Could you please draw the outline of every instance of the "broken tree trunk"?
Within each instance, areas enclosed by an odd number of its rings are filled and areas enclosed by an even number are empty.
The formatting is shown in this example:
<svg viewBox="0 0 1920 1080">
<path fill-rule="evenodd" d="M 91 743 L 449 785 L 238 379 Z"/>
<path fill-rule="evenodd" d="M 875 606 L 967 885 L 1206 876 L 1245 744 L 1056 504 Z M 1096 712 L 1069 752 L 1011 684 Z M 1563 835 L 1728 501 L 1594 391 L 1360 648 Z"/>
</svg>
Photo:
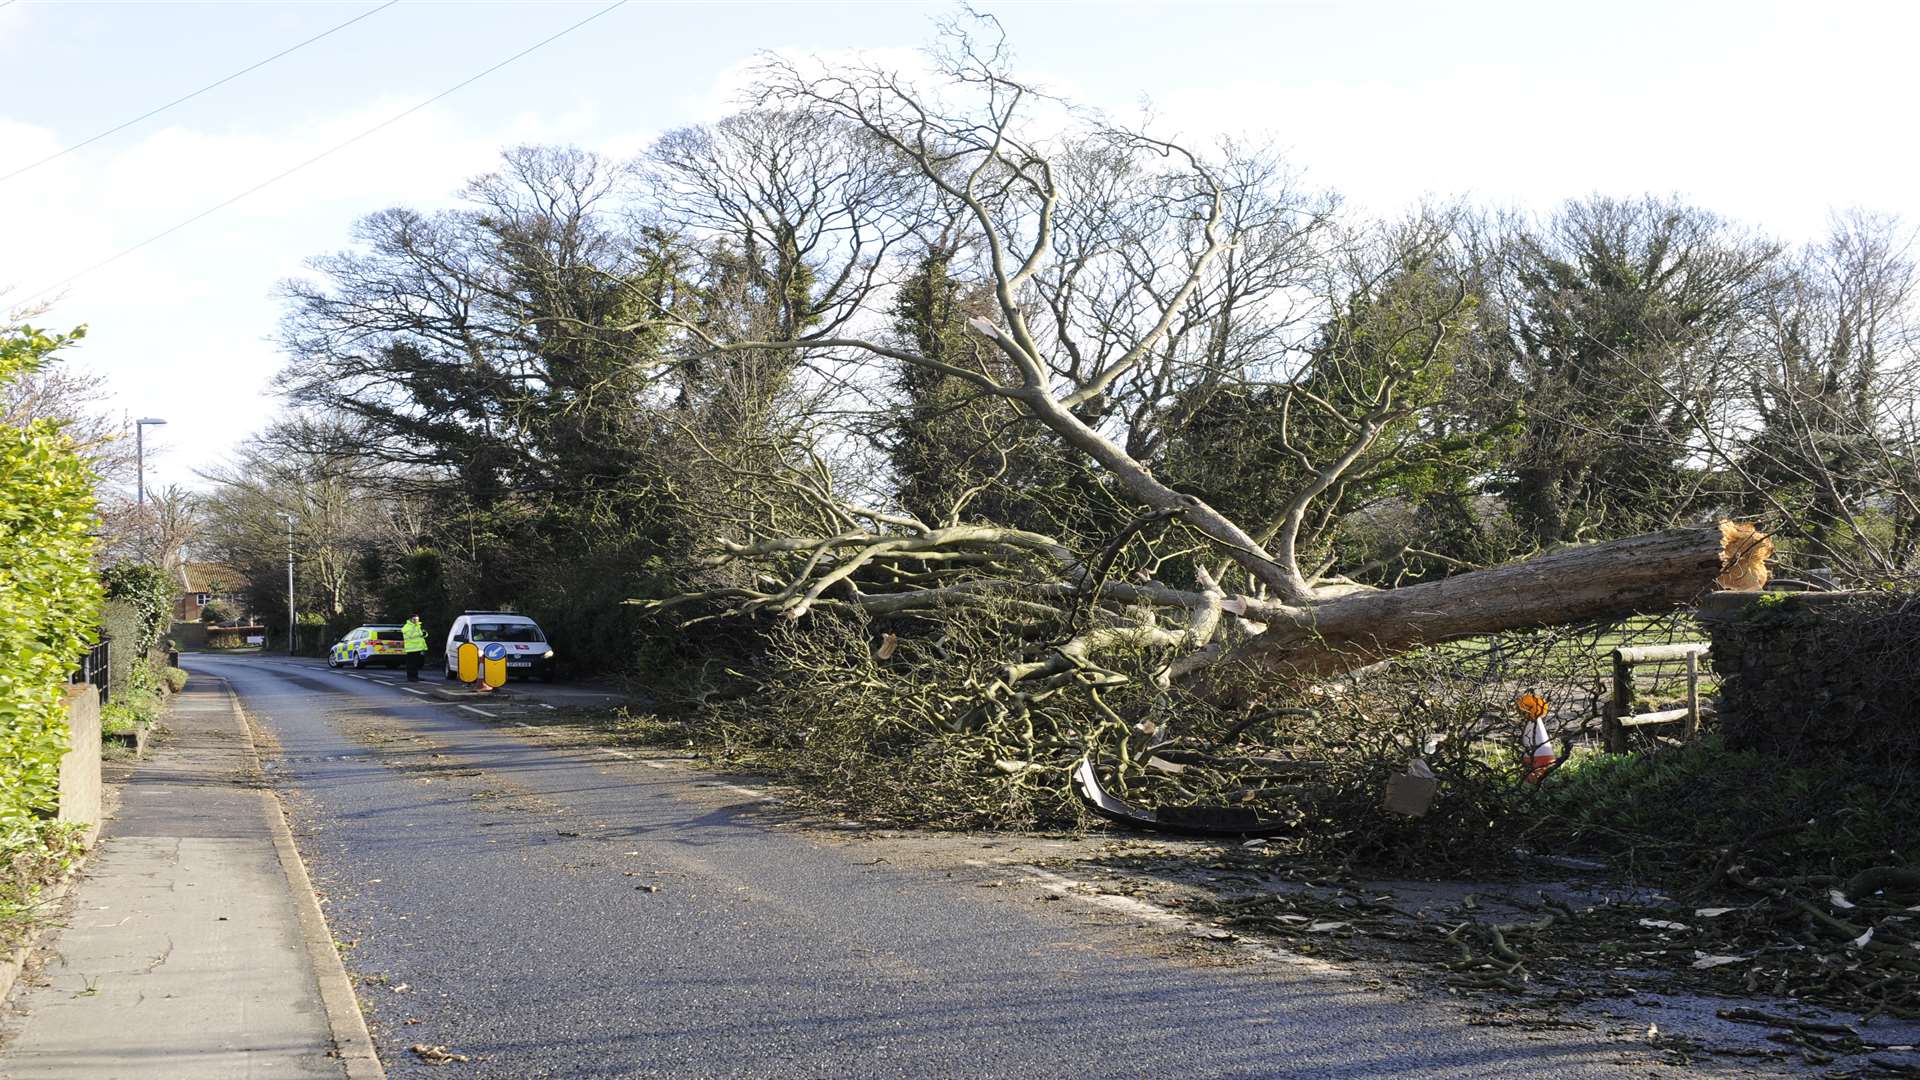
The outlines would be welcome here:
<svg viewBox="0 0 1920 1080">
<path fill-rule="evenodd" d="M 1752 590 L 1763 586 L 1773 542 L 1750 525 L 1723 522 L 1716 526 L 1671 530 L 1574 548 L 1515 563 L 1412 586 L 1345 595 L 1319 603 L 1286 621 L 1272 620 L 1267 631 L 1241 644 L 1228 659 L 1230 665 L 1290 682 L 1340 673 L 1412 648 L 1496 632 L 1668 611 L 1688 604 L 1712 589 Z"/>
</svg>

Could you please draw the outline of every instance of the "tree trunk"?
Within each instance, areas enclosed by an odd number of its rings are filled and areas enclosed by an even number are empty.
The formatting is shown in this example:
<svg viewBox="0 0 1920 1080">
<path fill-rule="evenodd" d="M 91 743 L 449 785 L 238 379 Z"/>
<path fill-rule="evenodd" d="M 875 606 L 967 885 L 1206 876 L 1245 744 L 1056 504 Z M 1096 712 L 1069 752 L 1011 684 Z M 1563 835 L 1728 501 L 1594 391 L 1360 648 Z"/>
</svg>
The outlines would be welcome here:
<svg viewBox="0 0 1920 1080">
<path fill-rule="evenodd" d="M 1242 644 L 1227 661 L 1289 682 L 1336 674 L 1412 648 L 1496 632 L 1674 610 L 1717 588 L 1751 590 L 1764 585 L 1772 541 L 1749 525 L 1722 523 L 1716 526 L 1672 530 L 1574 548 L 1513 564 L 1461 574 L 1430 583 L 1338 597 L 1313 606 L 1303 625 L 1272 624 L 1268 631 Z"/>
</svg>

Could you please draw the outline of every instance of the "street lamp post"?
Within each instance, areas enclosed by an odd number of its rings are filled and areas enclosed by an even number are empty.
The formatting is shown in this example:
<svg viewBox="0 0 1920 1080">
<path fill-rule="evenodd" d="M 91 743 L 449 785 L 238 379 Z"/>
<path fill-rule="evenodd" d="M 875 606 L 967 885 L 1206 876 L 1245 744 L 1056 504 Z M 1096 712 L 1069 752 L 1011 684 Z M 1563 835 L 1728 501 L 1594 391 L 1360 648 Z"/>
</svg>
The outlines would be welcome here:
<svg viewBox="0 0 1920 1080">
<path fill-rule="evenodd" d="M 144 427 L 149 426 L 161 426 L 166 424 L 167 420 L 156 418 L 141 418 L 136 420 L 137 493 L 137 506 L 144 507 Z"/>
<path fill-rule="evenodd" d="M 289 624 L 289 657 L 294 656 L 297 639 L 297 629 L 294 588 L 294 531 L 295 517 L 288 513 L 280 512 L 275 515 L 287 522 L 288 532 L 287 559 L 287 577 Z"/>
</svg>

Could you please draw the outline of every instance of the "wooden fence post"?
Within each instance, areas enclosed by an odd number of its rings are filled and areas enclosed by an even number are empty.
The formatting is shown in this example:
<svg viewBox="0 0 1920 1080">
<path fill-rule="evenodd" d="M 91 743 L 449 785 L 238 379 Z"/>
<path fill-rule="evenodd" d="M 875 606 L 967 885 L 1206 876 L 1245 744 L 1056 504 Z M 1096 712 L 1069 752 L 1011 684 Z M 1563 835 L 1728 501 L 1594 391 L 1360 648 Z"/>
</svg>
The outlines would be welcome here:
<svg viewBox="0 0 1920 1080">
<path fill-rule="evenodd" d="M 1687 677 L 1687 713 L 1683 731 L 1684 738 L 1690 741 L 1697 735 L 1700 722 L 1699 697 L 1698 693 L 1699 675 L 1698 653 L 1690 652 L 1686 655 Z"/>
<path fill-rule="evenodd" d="M 1605 739 L 1608 753 L 1627 753 L 1628 747 L 1622 719 L 1630 713 L 1633 691 L 1631 668 L 1618 648 L 1613 653 L 1613 679 L 1612 698 L 1607 707 L 1604 726 Z"/>
</svg>

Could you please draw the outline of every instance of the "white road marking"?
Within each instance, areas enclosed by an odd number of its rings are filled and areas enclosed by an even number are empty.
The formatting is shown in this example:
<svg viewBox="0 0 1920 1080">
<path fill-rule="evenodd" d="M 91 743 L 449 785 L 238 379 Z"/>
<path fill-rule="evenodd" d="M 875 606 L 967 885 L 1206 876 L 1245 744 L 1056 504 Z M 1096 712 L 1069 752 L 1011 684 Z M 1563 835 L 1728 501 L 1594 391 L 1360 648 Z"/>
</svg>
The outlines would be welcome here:
<svg viewBox="0 0 1920 1080">
<path fill-rule="evenodd" d="M 545 703 L 540 703 L 540 707 L 547 709 L 552 710 L 556 708 L 554 705 Z"/>
<path fill-rule="evenodd" d="M 401 687 L 402 690 L 406 692 L 421 696 L 428 696 L 426 691 L 408 687 Z"/>
<path fill-rule="evenodd" d="M 522 728 L 530 729 L 534 726 L 523 722 L 515 721 L 513 725 Z"/>
<path fill-rule="evenodd" d="M 721 782 L 717 782 L 712 785 L 762 801 L 775 801 L 773 797 L 764 792 L 748 787 Z M 635 758 L 626 752 L 600 746 L 601 752 L 628 760 L 636 760 L 642 765 L 656 769 L 668 769 L 673 766 L 665 762 Z"/>
<path fill-rule="evenodd" d="M 458 707 L 482 716 L 492 718 L 494 714 L 473 706 L 463 704 Z"/>
<path fill-rule="evenodd" d="M 1100 892 L 1095 885 L 1027 865 L 968 859 L 964 863 L 975 868 L 1016 871 L 1030 883 L 1040 885 L 1065 898 L 1156 924 L 1199 932 L 1218 930 L 1214 926 L 1135 897 Z M 1306 957 L 1281 948 L 1261 944 L 1243 936 L 1232 944 L 1268 959 L 1308 969 L 1320 974 L 1345 975 L 1346 971 L 1336 965 Z"/>
<path fill-rule="evenodd" d="M 346 672 L 347 676 L 365 681 L 369 681 L 367 676 L 350 672 Z"/>
</svg>

